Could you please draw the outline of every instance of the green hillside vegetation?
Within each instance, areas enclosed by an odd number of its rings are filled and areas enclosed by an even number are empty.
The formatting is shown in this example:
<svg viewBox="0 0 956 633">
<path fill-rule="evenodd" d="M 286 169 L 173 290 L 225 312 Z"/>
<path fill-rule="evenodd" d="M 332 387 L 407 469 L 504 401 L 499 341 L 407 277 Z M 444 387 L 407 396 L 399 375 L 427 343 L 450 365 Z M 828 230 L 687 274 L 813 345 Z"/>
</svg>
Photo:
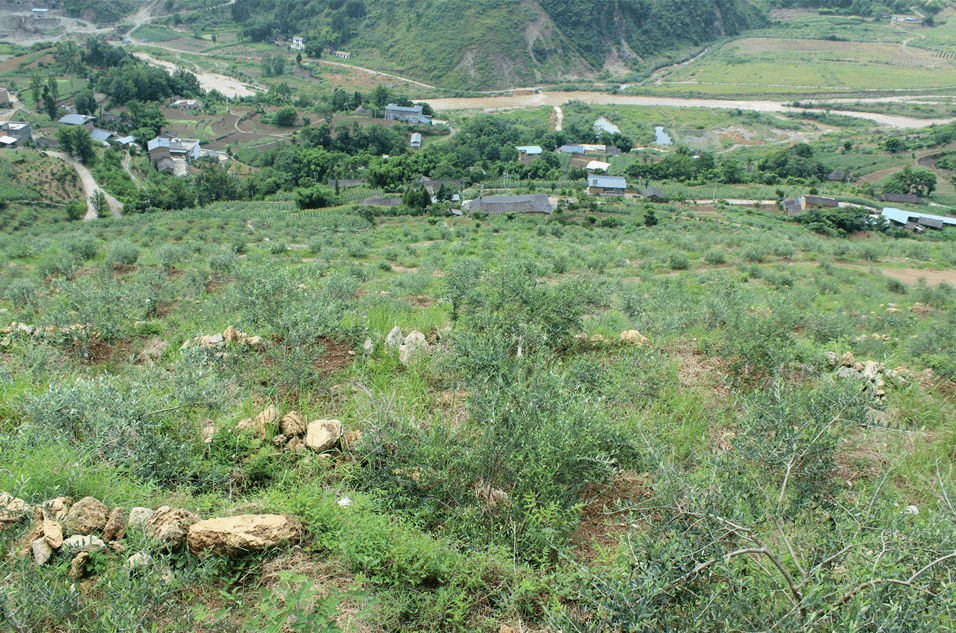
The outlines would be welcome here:
<svg viewBox="0 0 956 633">
<path fill-rule="evenodd" d="M 316 0 L 305 4 L 278 0 L 239 0 L 231 6 L 232 18 L 242 26 L 242 35 L 256 41 L 304 34 L 310 54 L 319 53 L 323 46 L 346 49 L 372 59 L 402 73 L 455 88 L 525 85 L 535 82 L 594 77 L 612 55 L 638 74 L 647 70 L 642 58 L 651 58 L 681 47 L 694 46 L 765 23 L 761 13 L 745 2 L 615 0 L 604 2 L 559 1 L 520 3 L 510 0 L 481 0 L 469 3 L 445 0 L 381 2 L 374 0 Z"/>
<path fill-rule="evenodd" d="M 170 505 L 207 517 L 267 513 L 294 515 L 304 528 L 296 544 L 230 556 L 199 553 L 156 541 L 139 527 L 71 572 L 67 553 L 38 568 L 19 556 L 32 521 L 17 514 L 0 533 L 0 625 L 14 630 L 249 631 L 354 629 L 372 631 L 626 630 L 644 622 L 668 631 L 834 630 L 935 631 L 954 626 L 952 474 L 937 460 L 953 451 L 956 293 L 950 285 L 898 281 L 908 269 L 953 268 L 952 236 L 851 241 L 818 236 L 772 212 L 618 201 L 539 217 L 384 217 L 354 204 L 315 213 L 253 203 L 218 203 L 202 209 L 22 232 L 0 239 L 0 305 L 6 320 L 38 327 L 2 332 L 0 363 L 0 488 L 32 504 L 58 496 L 100 498 L 109 508 Z M 260 431 L 242 425 L 270 405 L 310 420 L 337 418 L 351 435 L 322 455 L 300 447 L 269 424 Z M 424 333 L 428 347 L 404 362 L 384 341 L 395 326 Z M 231 328 L 261 337 L 259 345 L 198 346 L 194 338 Z M 140 569 L 124 568 L 128 557 L 146 553 L 150 561 Z M 875 373 L 871 381 L 852 367 L 857 360 Z"/>
</svg>

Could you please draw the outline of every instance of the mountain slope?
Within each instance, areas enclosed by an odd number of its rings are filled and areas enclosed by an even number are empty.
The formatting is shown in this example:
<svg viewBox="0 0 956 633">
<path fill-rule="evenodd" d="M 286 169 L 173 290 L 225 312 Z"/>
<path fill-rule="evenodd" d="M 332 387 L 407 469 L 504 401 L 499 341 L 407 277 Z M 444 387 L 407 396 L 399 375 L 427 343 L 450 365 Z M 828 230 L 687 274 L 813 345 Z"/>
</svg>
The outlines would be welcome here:
<svg viewBox="0 0 956 633">
<path fill-rule="evenodd" d="M 304 35 L 308 41 L 345 49 L 382 62 L 403 73 L 449 87 L 474 88 L 503 87 L 592 78 L 603 69 L 615 71 L 643 70 L 647 59 L 681 47 L 694 46 L 762 24 L 766 18 L 744 0 L 237 0 L 231 7 L 233 18 L 243 26 L 243 35 L 255 40 Z"/>
</svg>

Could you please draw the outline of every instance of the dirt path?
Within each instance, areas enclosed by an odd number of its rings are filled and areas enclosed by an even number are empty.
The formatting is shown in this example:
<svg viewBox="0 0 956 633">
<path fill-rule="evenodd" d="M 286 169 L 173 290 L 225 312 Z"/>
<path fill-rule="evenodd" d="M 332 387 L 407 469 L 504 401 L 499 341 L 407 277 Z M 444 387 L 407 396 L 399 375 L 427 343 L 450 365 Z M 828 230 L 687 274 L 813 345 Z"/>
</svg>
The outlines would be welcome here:
<svg viewBox="0 0 956 633">
<path fill-rule="evenodd" d="M 60 159 L 72 166 L 76 169 L 80 177 L 82 186 L 86 195 L 87 201 L 87 213 L 83 220 L 95 220 L 98 216 L 92 202 L 92 198 L 96 192 L 101 191 L 104 195 L 112 217 L 117 218 L 122 217 L 121 212 L 123 209 L 123 205 L 111 195 L 98 186 L 91 172 L 83 165 L 75 159 L 62 152 L 44 151 L 46 155 Z"/>
<path fill-rule="evenodd" d="M 382 76 L 412 84 L 422 87 L 431 89 L 435 89 L 435 86 L 397 75 L 373 70 L 358 66 L 340 63 L 322 59 L 319 59 L 318 62 L 322 64 L 350 69 L 352 70 L 364 72 L 373 76 Z"/>
<path fill-rule="evenodd" d="M 594 105 L 622 105 L 664 107 L 689 107 L 713 109 L 735 109 L 768 113 L 793 113 L 812 112 L 823 113 L 824 109 L 812 108 L 795 108 L 780 102 L 766 101 L 705 99 L 640 96 L 632 96 L 582 91 L 550 91 L 524 94 L 472 97 L 427 99 L 433 108 L 440 110 L 483 110 L 487 112 L 545 105 L 559 106 L 575 100 Z M 913 129 L 925 127 L 935 124 L 940 125 L 956 121 L 956 118 L 936 119 L 923 119 L 866 112 L 840 111 L 841 115 L 870 120 L 882 125 L 899 129 Z"/>
<path fill-rule="evenodd" d="M 555 104 L 554 109 L 556 119 L 555 126 L 555 131 L 562 131 L 563 125 L 563 117 L 564 119 L 563 111 L 561 107 Z"/>
<path fill-rule="evenodd" d="M 133 182 L 141 189 L 145 189 L 146 187 L 142 182 L 131 170 L 130 166 L 131 160 L 131 156 L 128 150 L 123 159 L 122 164 L 123 168 L 128 174 Z"/>
</svg>

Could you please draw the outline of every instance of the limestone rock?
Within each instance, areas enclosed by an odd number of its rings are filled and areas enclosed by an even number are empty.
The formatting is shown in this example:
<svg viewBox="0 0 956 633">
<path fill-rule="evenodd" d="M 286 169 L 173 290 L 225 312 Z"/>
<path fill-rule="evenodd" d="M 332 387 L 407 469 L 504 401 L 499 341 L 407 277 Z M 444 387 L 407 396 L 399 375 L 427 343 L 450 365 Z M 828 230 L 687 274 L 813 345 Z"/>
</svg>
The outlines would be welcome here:
<svg viewBox="0 0 956 633">
<path fill-rule="evenodd" d="M 139 568 L 146 567 L 152 563 L 152 557 L 148 554 L 144 552 L 139 552 L 130 556 L 124 564 L 125 569 L 133 570 Z"/>
<path fill-rule="evenodd" d="M 196 523 L 189 528 L 187 544 L 189 551 L 195 555 L 206 553 L 221 555 L 235 555 L 245 552 L 270 548 L 301 539 L 303 534 L 300 524 L 291 518 L 281 515 L 241 515 L 239 516 L 210 519 Z"/>
<path fill-rule="evenodd" d="M 87 567 L 90 558 L 90 554 L 86 551 L 82 551 L 75 556 L 71 562 L 68 574 L 72 580 L 80 580 L 86 577 L 88 572 Z"/>
<path fill-rule="evenodd" d="M 255 431 L 256 427 L 254 421 L 250 418 L 243 418 L 237 423 L 236 427 L 236 431 L 240 433 L 246 431 Z"/>
<path fill-rule="evenodd" d="M 167 506 L 160 506 L 150 517 L 143 526 L 148 537 L 175 548 L 185 543 L 188 528 L 200 520 L 197 516 L 187 511 L 180 509 L 174 509 Z"/>
<path fill-rule="evenodd" d="M 390 349 L 395 349 L 402 345 L 404 339 L 402 333 L 400 326 L 395 326 L 386 337 L 385 342 L 386 346 Z"/>
<path fill-rule="evenodd" d="M 399 359 L 402 364 L 407 366 L 418 354 L 429 349 L 425 335 L 417 331 L 412 331 L 408 336 L 404 338 L 403 342 L 399 347 Z"/>
<path fill-rule="evenodd" d="M 85 497 L 71 507 L 64 522 L 65 533 L 69 535 L 88 535 L 102 530 L 107 521 L 109 510 L 103 503 L 92 497 Z"/>
<path fill-rule="evenodd" d="M 348 450 L 362 438 L 362 432 L 358 430 L 354 430 L 343 434 L 340 439 L 340 444 L 343 450 Z"/>
<path fill-rule="evenodd" d="M 836 367 L 839 361 L 839 357 L 835 352 L 831 351 L 827 351 L 826 354 L 827 359 L 831 367 Z"/>
<path fill-rule="evenodd" d="M 869 381 L 876 379 L 882 371 L 882 365 L 869 359 L 864 365 L 863 372 L 864 378 Z"/>
<path fill-rule="evenodd" d="M 200 337 L 199 346 L 205 348 L 214 348 L 221 347 L 225 344 L 224 338 L 222 333 L 218 333 L 211 335 L 204 335 Z"/>
<path fill-rule="evenodd" d="M 291 411 L 281 418 L 280 429 L 282 433 L 288 437 L 299 436 L 304 435 L 307 429 L 307 425 L 303 417 L 295 411 Z"/>
<path fill-rule="evenodd" d="M 38 566 L 44 565 L 52 556 L 53 550 L 45 538 L 42 538 L 31 541 L 31 549 L 35 564 Z"/>
<path fill-rule="evenodd" d="M 264 434 L 266 429 L 272 427 L 274 428 L 280 417 L 278 409 L 272 404 L 271 404 L 256 416 L 255 423 L 258 431 L 260 428 Z"/>
<path fill-rule="evenodd" d="M 19 522 L 27 517 L 28 505 L 22 499 L 14 497 L 8 493 L 4 492 L 0 494 L 0 532 L 11 525 Z"/>
<path fill-rule="evenodd" d="M 305 445 L 316 452 L 321 453 L 330 450 L 334 448 L 342 434 L 342 426 L 339 420 L 317 420 L 312 422 L 308 425 L 307 432 L 305 439 Z"/>
<path fill-rule="evenodd" d="M 217 431 L 217 427 L 213 424 L 208 424 L 204 426 L 200 432 L 200 436 L 205 444 L 210 444 L 214 436 Z"/>
<path fill-rule="evenodd" d="M 279 434 L 273 438 L 273 445 L 278 448 L 284 446 L 288 440 L 287 436 L 283 434 Z"/>
<path fill-rule="evenodd" d="M 59 497 L 45 501 L 41 504 L 46 516 L 54 521 L 61 522 L 66 518 L 69 509 L 73 501 L 70 497 Z"/>
<path fill-rule="evenodd" d="M 142 507 L 133 507 L 130 511 L 127 523 L 127 528 L 144 528 L 147 522 L 154 513 L 153 509 Z"/>
<path fill-rule="evenodd" d="M 855 379 L 862 379 L 862 374 L 851 367 L 847 366 L 841 366 L 836 370 L 835 375 L 840 378 Z"/>
<path fill-rule="evenodd" d="M 840 365 L 846 367 L 851 367 L 854 365 L 855 361 L 854 355 L 848 351 L 841 356 L 839 362 Z"/>
<path fill-rule="evenodd" d="M 126 514 L 124 508 L 118 506 L 110 514 L 103 530 L 102 539 L 107 542 L 117 541 L 124 537 L 126 526 Z"/>
<path fill-rule="evenodd" d="M 639 346 L 642 346 L 650 340 L 637 330 L 630 329 L 622 332 L 620 338 L 622 342 L 629 343 Z"/>
<path fill-rule="evenodd" d="M 242 333 L 229 326 L 222 332 L 223 340 L 227 343 L 233 343 L 237 342 L 241 340 L 246 336 Z"/>
<path fill-rule="evenodd" d="M 264 344 L 261 336 L 251 336 L 253 337 L 248 337 L 243 340 L 244 344 L 254 349 L 258 350 L 264 347 Z"/>
<path fill-rule="evenodd" d="M 64 539 L 62 526 L 58 521 L 52 520 L 44 513 L 43 526 L 42 526 L 44 538 L 54 550 L 61 547 Z"/>
<path fill-rule="evenodd" d="M 68 553 L 74 553 L 83 551 L 88 552 L 104 552 L 108 549 L 106 543 L 101 539 L 92 535 L 73 535 L 63 541 L 61 550 Z"/>
<path fill-rule="evenodd" d="M 287 450 L 293 453 L 299 453 L 305 450 L 305 446 L 301 438 L 297 437 L 293 437 L 287 442 L 286 447 Z"/>
</svg>

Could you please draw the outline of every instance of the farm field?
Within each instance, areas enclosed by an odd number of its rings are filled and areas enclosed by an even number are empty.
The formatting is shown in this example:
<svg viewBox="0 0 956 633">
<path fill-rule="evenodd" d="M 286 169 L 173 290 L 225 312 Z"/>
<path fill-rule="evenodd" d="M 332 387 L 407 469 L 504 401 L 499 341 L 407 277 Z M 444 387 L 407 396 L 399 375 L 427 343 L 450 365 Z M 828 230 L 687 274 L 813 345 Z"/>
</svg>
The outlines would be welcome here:
<svg viewBox="0 0 956 633">
<path fill-rule="evenodd" d="M 871 91 L 879 90 L 889 92 L 939 89 L 956 86 L 956 60 L 941 57 L 931 51 L 887 43 L 814 40 L 748 37 L 729 42 L 691 65 L 677 70 L 669 75 L 663 85 L 666 90 L 693 90 L 703 94 L 778 94 L 782 95 Z"/>
<path fill-rule="evenodd" d="M 198 209 L 21 231 L 0 237 L 0 311 L 13 326 L 0 340 L 0 489 L 27 501 L 92 497 L 112 508 L 172 506 L 202 518 L 247 513 L 295 516 L 294 541 L 236 558 L 162 545 L 134 527 L 71 579 L 68 556 L 36 568 L 7 555 L 0 562 L 5 617 L 22 631 L 62 626 L 96 629 L 109 622 L 168 631 L 257 631 L 274 619 L 317 617 L 332 630 L 580 630 L 600 622 L 629 622 L 643 609 L 675 625 L 679 612 L 668 601 L 640 606 L 630 589 L 638 575 L 676 585 L 704 622 L 770 621 L 800 618 L 781 576 L 728 549 L 787 537 L 771 551 L 785 569 L 806 556 L 835 557 L 845 571 L 835 576 L 807 570 L 797 586 L 801 602 L 833 621 L 883 622 L 889 596 L 940 626 L 955 595 L 943 581 L 953 569 L 939 536 L 956 522 L 942 496 L 954 481 L 938 460 L 955 445 L 956 254 L 950 232 L 901 239 L 868 232 L 849 239 L 822 237 L 773 210 L 612 201 L 541 217 L 389 216 L 358 206 L 294 213 L 289 203 L 218 203 Z M 339 420 L 342 435 L 320 453 L 302 444 L 292 421 Z M 835 605 L 836 597 L 871 579 L 904 579 L 928 566 L 918 577 L 940 587 L 930 600 L 911 587 L 890 584 Z M 5 552 L 21 547 L 32 524 L 13 521 L 0 535 Z M 695 559 L 687 571 L 644 570 L 640 562 Z M 871 560 L 861 552 L 882 542 L 900 549 L 888 560 Z M 130 574 L 122 565 L 133 553 L 150 556 L 143 573 Z M 693 569 L 718 560 L 731 572 L 711 577 Z M 282 418 L 252 422 L 271 404 Z M 706 544 L 717 534 L 732 544 Z M 71 612 L 54 617 L 62 600 Z M 734 595 L 734 615 L 722 606 Z M 671 590 L 647 588 L 661 599 Z"/>
</svg>

